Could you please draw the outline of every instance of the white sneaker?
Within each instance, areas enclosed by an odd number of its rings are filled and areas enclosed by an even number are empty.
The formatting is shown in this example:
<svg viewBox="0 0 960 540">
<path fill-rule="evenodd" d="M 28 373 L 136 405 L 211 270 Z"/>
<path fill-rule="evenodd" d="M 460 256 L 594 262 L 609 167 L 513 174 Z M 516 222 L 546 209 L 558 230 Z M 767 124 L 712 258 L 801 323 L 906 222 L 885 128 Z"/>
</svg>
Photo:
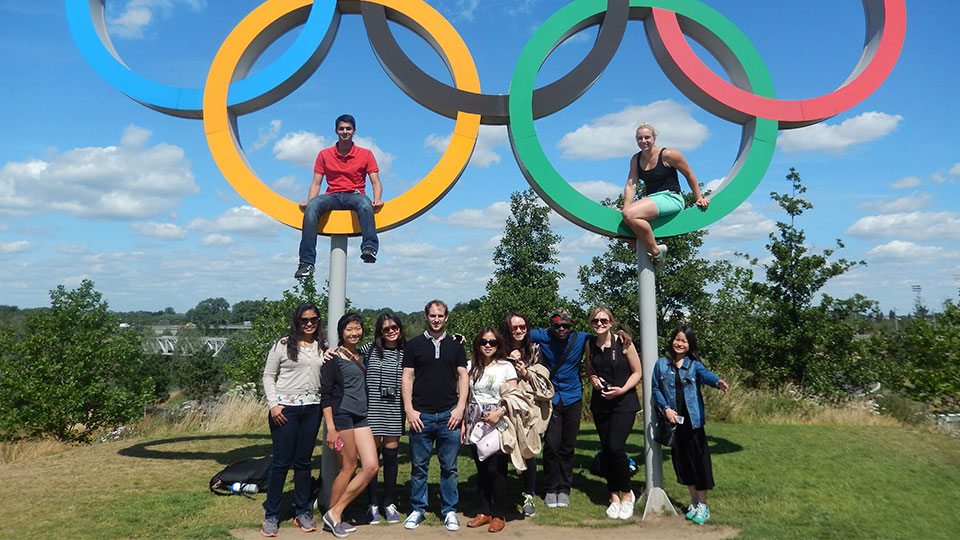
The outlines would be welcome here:
<svg viewBox="0 0 960 540">
<path fill-rule="evenodd" d="M 445 514 L 444 525 L 448 531 L 458 531 L 460 528 L 460 524 L 455 511 L 450 511 Z"/>
<path fill-rule="evenodd" d="M 620 509 L 621 503 L 617 502 L 611 502 L 606 510 L 606 514 L 609 518 L 614 519 L 618 519 L 620 513 Z"/>
<path fill-rule="evenodd" d="M 423 519 L 423 512 L 419 510 L 413 510 L 407 517 L 404 523 L 404 528 L 409 530 L 416 529 L 419 525 Z"/>
<path fill-rule="evenodd" d="M 628 520 L 633 516 L 634 512 L 635 504 L 635 500 L 630 501 L 626 501 L 622 502 L 619 509 L 619 513 L 618 518 L 622 520 Z"/>
</svg>

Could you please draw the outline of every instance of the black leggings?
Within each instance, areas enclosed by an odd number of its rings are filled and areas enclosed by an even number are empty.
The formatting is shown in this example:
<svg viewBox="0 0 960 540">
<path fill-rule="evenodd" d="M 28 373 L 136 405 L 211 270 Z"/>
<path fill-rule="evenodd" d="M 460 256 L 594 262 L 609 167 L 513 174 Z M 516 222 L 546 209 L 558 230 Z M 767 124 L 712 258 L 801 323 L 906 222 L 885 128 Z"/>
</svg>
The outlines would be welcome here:
<svg viewBox="0 0 960 540">
<path fill-rule="evenodd" d="M 625 452 L 625 443 L 634 423 L 636 416 L 636 412 L 622 413 L 595 412 L 593 417 L 599 434 L 606 475 L 608 492 L 629 492 L 631 488 L 629 465 L 628 457 Z"/>
<path fill-rule="evenodd" d="M 475 445 L 470 445 L 478 472 L 477 476 L 480 502 L 477 512 L 503 519 L 505 518 L 506 498 L 506 485 L 508 456 L 502 452 L 498 452 L 481 462 Z"/>
<path fill-rule="evenodd" d="M 398 448 L 387 448 L 385 447 L 379 450 L 382 452 L 381 469 L 383 473 L 384 496 L 383 505 L 388 506 L 396 503 L 395 496 L 395 490 L 397 482 L 398 470 Z M 368 488 L 369 504 L 379 506 L 378 497 L 379 483 L 376 476 L 370 482 Z"/>
</svg>

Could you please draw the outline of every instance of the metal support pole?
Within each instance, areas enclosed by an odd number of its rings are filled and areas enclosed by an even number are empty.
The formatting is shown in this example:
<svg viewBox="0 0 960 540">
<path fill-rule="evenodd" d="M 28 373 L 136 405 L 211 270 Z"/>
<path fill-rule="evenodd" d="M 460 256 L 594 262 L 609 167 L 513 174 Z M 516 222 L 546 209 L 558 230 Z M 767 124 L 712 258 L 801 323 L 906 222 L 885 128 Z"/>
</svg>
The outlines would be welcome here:
<svg viewBox="0 0 960 540">
<path fill-rule="evenodd" d="M 657 347 L 657 322 L 654 266 L 643 245 L 637 241 L 638 260 L 638 296 L 640 320 L 640 346 L 642 369 L 642 384 L 644 403 L 643 411 L 645 471 L 645 490 L 643 495 L 646 500 L 642 518 L 644 521 L 651 512 L 667 512 L 676 515 L 676 511 L 663 489 L 662 455 L 661 446 L 653 439 L 652 420 L 656 405 L 652 390 L 653 368 L 658 358 Z"/>
<path fill-rule="evenodd" d="M 345 313 L 347 239 L 347 235 L 332 235 L 330 239 L 327 324 L 327 339 L 330 346 L 336 346 L 338 338 L 337 333 L 337 324 L 339 320 Z M 334 478 L 339 471 L 339 464 L 335 452 L 323 445 L 321 460 L 321 471 L 322 489 L 318 496 L 317 505 L 328 509 L 331 486 Z M 325 421 L 323 425 L 321 444 L 326 441 L 327 426 Z"/>
</svg>

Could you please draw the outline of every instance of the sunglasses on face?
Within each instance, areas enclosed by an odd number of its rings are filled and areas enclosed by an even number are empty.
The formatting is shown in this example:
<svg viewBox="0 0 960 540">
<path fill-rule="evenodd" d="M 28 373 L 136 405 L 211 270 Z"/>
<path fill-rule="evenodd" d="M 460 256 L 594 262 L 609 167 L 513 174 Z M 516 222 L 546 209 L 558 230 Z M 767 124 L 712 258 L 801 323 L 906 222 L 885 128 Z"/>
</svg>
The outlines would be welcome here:
<svg viewBox="0 0 960 540">
<path fill-rule="evenodd" d="M 304 325 L 310 324 L 314 324 L 315 325 L 319 323 L 319 317 L 315 316 L 313 317 L 300 317 L 298 320 L 299 324 Z"/>
<path fill-rule="evenodd" d="M 563 329 L 568 330 L 572 328 L 572 323 L 558 323 L 552 325 L 552 328 L 556 330 Z"/>
<path fill-rule="evenodd" d="M 591 322 L 592 325 L 604 325 L 604 326 L 610 323 L 610 319 L 597 317 L 592 319 Z"/>
<path fill-rule="evenodd" d="M 399 331 L 399 326 L 394 324 L 394 325 L 383 326 L 382 328 L 382 332 L 385 333 L 390 333 L 394 332 Z"/>
<path fill-rule="evenodd" d="M 499 345 L 499 341 L 495 339 L 480 339 L 479 342 L 481 346 L 497 347 Z"/>
<path fill-rule="evenodd" d="M 525 324 L 520 324 L 516 325 L 512 325 L 510 329 L 514 332 L 519 331 L 526 331 L 527 329 L 527 325 Z"/>
</svg>

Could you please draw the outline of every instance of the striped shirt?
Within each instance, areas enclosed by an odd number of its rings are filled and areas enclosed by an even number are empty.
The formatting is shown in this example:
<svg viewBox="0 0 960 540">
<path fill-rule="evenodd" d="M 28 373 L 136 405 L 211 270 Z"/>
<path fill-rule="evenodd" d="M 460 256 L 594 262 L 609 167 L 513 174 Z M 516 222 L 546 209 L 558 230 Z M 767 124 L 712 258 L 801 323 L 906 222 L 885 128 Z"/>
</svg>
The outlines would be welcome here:
<svg viewBox="0 0 960 540">
<path fill-rule="evenodd" d="M 404 413 L 400 385 L 401 386 L 403 349 L 383 348 L 383 359 L 371 342 L 358 349 L 367 367 L 368 420 L 374 436 L 402 436 L 404 427 Z"/>
</svg>

